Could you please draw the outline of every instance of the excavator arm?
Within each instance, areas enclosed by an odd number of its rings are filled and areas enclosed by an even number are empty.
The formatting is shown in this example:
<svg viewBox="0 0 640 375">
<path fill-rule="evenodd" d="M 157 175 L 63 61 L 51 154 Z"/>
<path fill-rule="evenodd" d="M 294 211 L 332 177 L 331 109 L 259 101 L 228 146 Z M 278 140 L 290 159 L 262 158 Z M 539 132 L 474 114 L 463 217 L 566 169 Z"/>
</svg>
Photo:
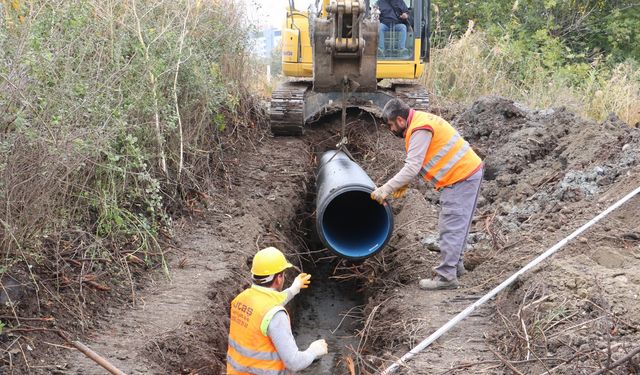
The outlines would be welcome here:
<svg viewBox="0 0 640 375">
<path fill-rule="evenodd" d="M 366 5 L 364 0 L 338 0 L 323 7 L 327 16 L 315 19 L 313 30 L 313 90 L 317 92 L 338 92 L 343 90 L 343 86 L 347 80 L 362 91 L 375 91 L 377 86 L 376 73 L 378 26 L 378 22 L 366 18 Z"/>
</svg>

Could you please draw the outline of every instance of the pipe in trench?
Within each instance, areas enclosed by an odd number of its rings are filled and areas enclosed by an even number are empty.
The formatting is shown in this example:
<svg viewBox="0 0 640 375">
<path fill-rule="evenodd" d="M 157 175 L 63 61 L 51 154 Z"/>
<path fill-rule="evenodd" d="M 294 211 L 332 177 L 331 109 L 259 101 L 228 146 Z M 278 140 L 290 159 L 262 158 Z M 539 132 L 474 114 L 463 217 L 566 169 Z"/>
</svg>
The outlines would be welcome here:
<svg viewBox="0 0 640 375">
<path fill-rule="evenodd" d="M 385 202 L 382 206 L 370 198 L 370 194 L 376 187 L 374 183 L 358 164 L 351 160 L 343 151 L 333 150 L 324 153 L 321 157 L 316 176 L 316 210 L 317 214 L 316 229 L 320 239 L 327 248 L 339 256 L 354 261 L 363 260 L 378 253 L 387 243 L 393 231 L 393 216 L 391 207 Z"/>
</svg>

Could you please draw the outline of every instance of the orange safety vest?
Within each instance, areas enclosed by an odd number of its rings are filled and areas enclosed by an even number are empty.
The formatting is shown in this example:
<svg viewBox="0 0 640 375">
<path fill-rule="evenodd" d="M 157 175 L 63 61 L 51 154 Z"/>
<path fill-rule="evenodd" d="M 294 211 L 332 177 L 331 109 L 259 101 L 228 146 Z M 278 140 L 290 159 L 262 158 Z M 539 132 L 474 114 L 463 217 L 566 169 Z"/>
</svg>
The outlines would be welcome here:
<svg viewBox="0 0 640 375">
<path fill-rule="evenodd" d="M 230 324 L 227 358 L 227 374 L 254 375 L 281 375 L 288 374 L 284 363 L 280 358 L 273 343 L 267 334 L 268 325 L 275 313 L 279 311 L 286 311 L 282 305 L 285 299 L 285 294 L 268 288 L 253 285 L 239 294 L 231 303 Z"/>
<path fill-rule="evenodd" d="M 432 139 L 423 161 L 420 176 L 429 181 L 433 181 L 436 189 L 452 185 L 467 178 L 481 168 L 482 161 L 469 145 L 447 121 L 435 115 L 424 112 L 411 110 L 407 120 L 408 126 L 405 135 L 405 146 L 408 153 L 411 135 L 417 130 L 424 129 L 432 132 Z"/>
</svg>

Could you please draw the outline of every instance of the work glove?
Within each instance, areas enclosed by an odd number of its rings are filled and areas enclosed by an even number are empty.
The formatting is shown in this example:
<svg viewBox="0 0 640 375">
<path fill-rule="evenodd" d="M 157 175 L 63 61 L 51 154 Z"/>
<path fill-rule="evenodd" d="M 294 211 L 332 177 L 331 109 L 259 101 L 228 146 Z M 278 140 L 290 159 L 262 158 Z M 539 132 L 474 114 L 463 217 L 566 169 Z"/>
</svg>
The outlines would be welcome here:
<svg viewBox="0 0 640 375">
<path fill-rule="evenodd" d="M 306 273 L 300 273 L 295 279 L 289 289 L 293 295 L 297 295 L 300 291 L 302 289 L 308 288 L 309 287 L 311 275 Z"/>
<path fill-rule="evenodd" d="M 328 353 L 328 346 L 325 340 L 324 339 L 320 339 L 315 341 L 310 344 L 307 350 L 312 353 L 314 354 L 316 359 Z"/>
<path fill-rule="evenodd" d="M 395 199 L 403 198 L 405 196 L 408 189 L 408 185 L 404 185 L 394 192 L 392 193 L 392 197 Z"/>
<path fill-rule="evenodd" d="M 370 194 L 371 198 L 380 204 L 384 204 L 384 201 L 391 192 L 389 191 L 390 189 L 385 185 L 383 185 L 383 186 L 376 189 Z"/>
</svg>

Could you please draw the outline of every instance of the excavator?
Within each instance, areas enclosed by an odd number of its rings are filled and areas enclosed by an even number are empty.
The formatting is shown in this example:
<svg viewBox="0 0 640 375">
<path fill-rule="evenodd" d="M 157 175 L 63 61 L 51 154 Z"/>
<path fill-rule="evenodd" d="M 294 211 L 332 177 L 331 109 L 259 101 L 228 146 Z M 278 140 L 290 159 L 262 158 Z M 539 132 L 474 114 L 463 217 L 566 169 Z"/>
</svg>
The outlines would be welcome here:
<svg viewBox="0 0 640 375">
<path fill-rule="evenodd" d="M 406 44 L 400 45 L 403 35 L 391 29 L 379 35 L 380 23 L 377 17 L 377 4 L 370 4 L 370 0 L 317 0 L 306 10 L 296 10 L 294 0 L 290 0 L 282 32 L 282 74 L 289 79 L 273 90 L 270 107 L 270 125 L 273 135 L 303 135 L 306 125 L 316 121 L 326 114 L 343 109 L 343 132 L 346 108 L 355 107 L 380 115 L 381 110 L 391 98 L 400 98 L 415 109 L 426 110 L 428 106 L 427 90 L 416 82 L 429 59 L 429 0 L 403 0 L 409 9 L 406 25 Z M 384 38 L 384 49 L 378 47 L 378 38 Z"/>
</svg>

